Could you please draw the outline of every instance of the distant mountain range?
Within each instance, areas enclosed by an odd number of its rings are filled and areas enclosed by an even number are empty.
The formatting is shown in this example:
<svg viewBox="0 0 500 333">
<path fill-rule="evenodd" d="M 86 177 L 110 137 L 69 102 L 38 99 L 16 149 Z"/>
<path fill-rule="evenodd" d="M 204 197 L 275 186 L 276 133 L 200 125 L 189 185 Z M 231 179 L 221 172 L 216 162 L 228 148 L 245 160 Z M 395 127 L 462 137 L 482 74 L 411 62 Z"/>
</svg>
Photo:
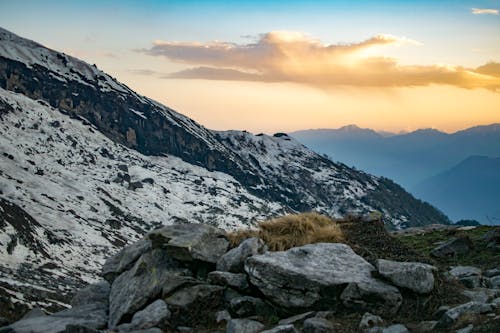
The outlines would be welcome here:
<svg viewBox="0 0 500 333">
<path fill-rule="evenodd" d="M 336 129 L 324 129 L 297 131 L 289 134 L 317 152 L 328 155 L 333 159 L 373 174 L 390 178 L 401 184 L 408 190 L 419 197 L 432 203 L 453 219 L 472 218 L 484 223 L 490 223 L 499 217 L 500 195 L 491 188 L 500 188 L 500 182 L 496 172 L 490 172 L 495 160 L 486 157 L 500 157 L 500 124 L 483 125 L 449 134 L 433 129 L 423 129 L 408 133 L 401 134 L 379 133 L 371 129 L 366 129 L 351 125 Z M 465 191 L 471 195 L 468 201 L 463 201 Z"/>
</svg>

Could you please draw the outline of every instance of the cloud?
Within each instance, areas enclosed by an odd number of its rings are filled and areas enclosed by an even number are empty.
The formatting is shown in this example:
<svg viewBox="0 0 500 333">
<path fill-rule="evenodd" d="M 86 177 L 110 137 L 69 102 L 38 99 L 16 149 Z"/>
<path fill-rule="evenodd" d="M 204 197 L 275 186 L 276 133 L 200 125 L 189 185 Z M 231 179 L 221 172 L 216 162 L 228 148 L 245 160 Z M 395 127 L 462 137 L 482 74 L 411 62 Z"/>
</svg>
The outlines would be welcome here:
<svg viewBox="0 0 500 333">
<path fill-rule="evenodd" d="M 499 10 L 497 9 L 490 9 L 476 8 L 472 8 L 471 11 L 472 14 L 476 15 L 489 14 L 493 15 L 497 15 L 499 14 Z"/>
<path fill-rule="evenodd" d="M 239 44 L 217 41 L 207 43 L 193 42 L 176 42 L 156 41 L 151 48 L 140 51 L 150 55 L 164 57 L 171 61 L 195 67 L 164 76 L 171 78 L 276 82 L 292 82 L 320 87 L 347 86 L 392 87 L 411 86 L 423 86 L 431 84 L 446 84 L 466 88 L 486 88 L 496 90 L 500 88 L 500 79 L 489 68 L 478 70 L 456 66 L 428 65 L 405 66 L 398 64 L 397 59 L 375 56 L 374 51 L 390 45 L 421 45 L 418 41 L 389 35 L 378 35 L 358 43 L 340 44 L 324 44 L 319 40 L 301 33 L 277 31 L 260 35 L 255 41 L 247 44 Z"/>
</svg>

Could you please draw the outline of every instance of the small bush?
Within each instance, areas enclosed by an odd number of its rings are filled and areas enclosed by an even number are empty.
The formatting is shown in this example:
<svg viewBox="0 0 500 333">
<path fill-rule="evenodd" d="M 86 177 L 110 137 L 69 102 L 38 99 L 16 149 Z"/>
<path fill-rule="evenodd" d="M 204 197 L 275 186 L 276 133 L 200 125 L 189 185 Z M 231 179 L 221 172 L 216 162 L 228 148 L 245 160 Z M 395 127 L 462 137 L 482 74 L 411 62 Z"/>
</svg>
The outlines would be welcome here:
<svg viewBox="0 0 500 333">
<path fill-rule="evenodd" d="M 241 230 L 228 234 L 231 246 L 235 247 L 245 239 L 252 237 L 258 237 L 264 240 L 271 251 L 283 251 L 295 247 L 313 243 L 328 242 L 342 242 L 344 239 L 341 227 L 333 220 L 326 216 L 313 212 L 307 213 L 289 215 L 264 221 L 258 224 L 256 230 Z"/>
</svg>

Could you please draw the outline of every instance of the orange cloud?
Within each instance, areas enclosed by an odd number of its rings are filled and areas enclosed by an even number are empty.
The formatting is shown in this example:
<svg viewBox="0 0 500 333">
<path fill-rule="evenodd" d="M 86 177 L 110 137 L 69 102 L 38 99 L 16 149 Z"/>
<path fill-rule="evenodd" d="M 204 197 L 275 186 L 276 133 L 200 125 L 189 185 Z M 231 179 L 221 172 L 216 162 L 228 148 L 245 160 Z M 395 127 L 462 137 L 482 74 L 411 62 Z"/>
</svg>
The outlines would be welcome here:
<svg viewBox="0 0 500 333">
<path fill-rule="evenodd" d="M 362 42 L 349 44 L 324 44 L 318 40 L 297 32 L 272 32 L 261 35 L 256 42 L 244 45 L 217 41 L 207 43 L 191 42 L 174 42 L 156 41 L 150 49 L 141 51 L 153 56 L 162 56 L 174 62 L 198 66 L 167 75 L 168 78 L 177 78 L 274 82 L 292 82 L 321 87 L 344 86 L 391 87 L 424 86 L 431 84 L 443 84 L 466 88 L 485 88 L 493 90 L 500 90 L 500 78 L 497 74 L 497 64 L 493 63 L 479 68 L 475 70 L 458 66 L 443 66 L 439 65 L 423 66 L 407 66 L 399 65 L 396 59 L 372 55 L 374 50 L 390 45 L 412 44 L 417 45 L 421 44 L 413 40 L 387 35 L 378 35 Z"/>
<path fill-rule="evenodd" d="M 497 9 L 488 9 L 476 8 L 472 8 L 471 10 L 472 14 L 477 15 L 488 14 L 497 15 L 499 14 L 499 10 Z"/>
</svg>

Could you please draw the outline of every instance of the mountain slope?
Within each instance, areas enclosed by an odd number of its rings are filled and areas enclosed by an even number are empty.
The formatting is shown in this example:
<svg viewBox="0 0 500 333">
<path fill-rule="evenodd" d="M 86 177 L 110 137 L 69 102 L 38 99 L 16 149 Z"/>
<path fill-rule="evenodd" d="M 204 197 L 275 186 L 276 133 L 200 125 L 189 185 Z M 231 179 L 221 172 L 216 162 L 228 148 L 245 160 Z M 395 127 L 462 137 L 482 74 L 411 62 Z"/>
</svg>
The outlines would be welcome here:
<svg viewBox="0 0 500 333">
<path fill-rule="evenodd" d="M 315 210 L 337 216 L 349 213 L 367 214 L 375 210 L 382 212 L 389 229 L 433 223 L 447 223 L 448 219 L 434 208 L 412 197 L 397 185 L 384 178 L 375 177 L 322 157 L 286 135 L 258 136 L 239 131 L 216 132 L 207 129 L 179 113 L 137 94 L 96 68 L 74 58 L 48 49 L 0 29 L 0 145 L 1 151 L 0 196 L 5 209 L 14 209 L 23 217 L 2 219 L 0 234 L 0 292 L 25 304 L 35 299 L 42 306 L 63 304 L 68 299 L 64 285 L 76 285 L 95 278 L 97 269 L 105 257 L 159 225 L 191 221 L 210 224 L 229 229 L 251 225 L 259 220 L 287 212 Z M 47 292 L 51 300 L 40 300 Z"/>
<path fill-rule="evenodd" d="M 426 180 L 416 186 L 414 191 L 416 195 L 426 199 L 438 206 L 453 219 L 457 220 L 462 219 L 474 219 L 491 223 L 500 223 L 500 158 L 490 158 L 482 156 L 473 156 L 463 161 L 447 171 Z"/>
</svg>

